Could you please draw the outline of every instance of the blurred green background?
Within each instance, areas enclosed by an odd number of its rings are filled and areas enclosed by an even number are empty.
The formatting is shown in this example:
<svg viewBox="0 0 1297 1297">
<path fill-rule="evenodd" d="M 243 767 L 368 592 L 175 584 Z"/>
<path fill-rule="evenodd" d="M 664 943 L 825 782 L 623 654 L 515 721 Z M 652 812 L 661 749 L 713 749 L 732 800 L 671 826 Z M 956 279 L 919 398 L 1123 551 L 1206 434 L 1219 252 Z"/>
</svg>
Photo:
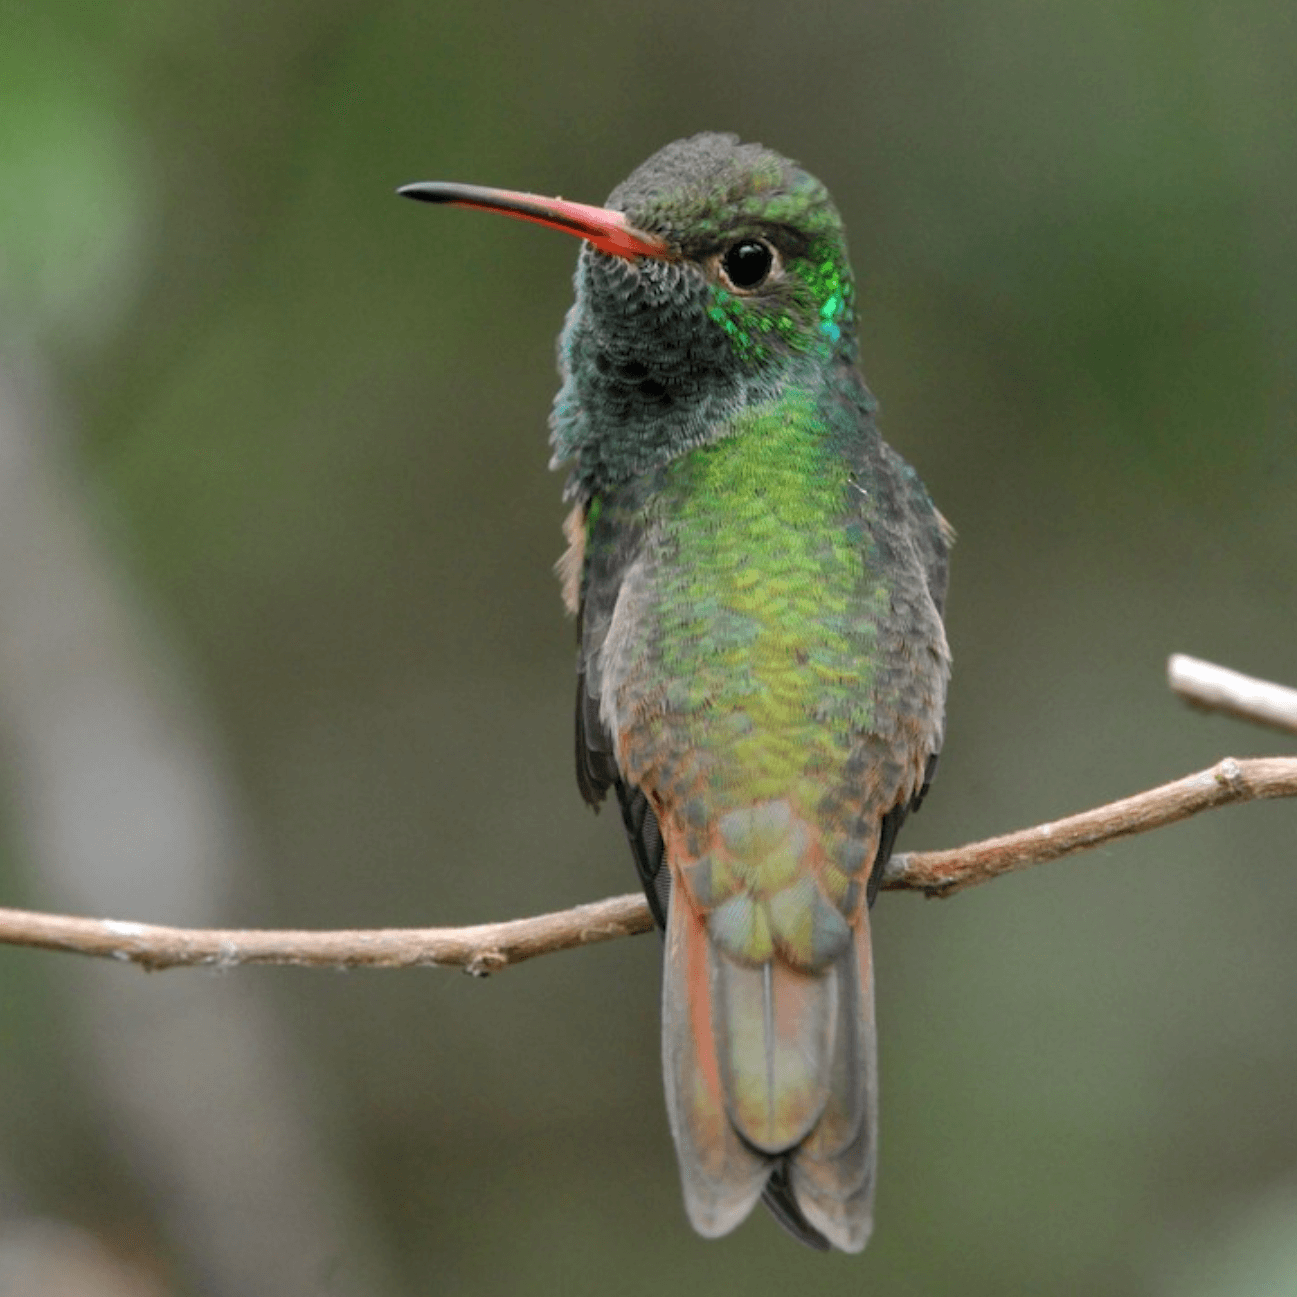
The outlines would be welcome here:
<svg viewBox="0 0 1297 1297">
<path fill-rule="evenodd" d="M 596 201 L 660 144 L 701 129 L 731 129 L 795 157 L 829 184 L 847 220 L 862 300 L 864 365 L 891 439 L 959 530 L 948 615 L 956 668 L 940 780 L 903 846 L 946 846 L 1059 816 L 1233 756 L 1292 750 L 1279 736 L 1185 710 L 1164 688 L 1165 656 L 1180 650 L 1296 684 L 1297 505 L 1297 14 L 1269 3 L 871 4 L 424 5 L 402 0 L 160 0 L 126 7 L 53 0 L 0 17 L 0 868 L 4 902 L 162 922 L 276 926 L 447 924 L 513 917 L 633 888 L 616 814 L 587 813 L 569 761 L 573 639 L 552 574 L 563 510 L 544 435 L 576 244 L 523 224 L 397 201 L 398 183 L 453 178 Z M 863 1258 L 812 1256 L 760 1215 L 726 1241 L 704 1244 L 685 1226 L 659 1084 L 657 943 L 647 937 L 549 958 L 482 983 L 448 972 L 175 972 L 159 976 L 32 951 L 0 950 L 0 1293 L 50 1294 L 41 1239 L 100 1265 L 97 1294 L 485 1293 L 1274 1294 L 1297 1292 L 1296 806 L 1234 808 L 938 903 L 885 894 L 875 913 L 884 1106 L 877 1234 Z"/>
</svg>

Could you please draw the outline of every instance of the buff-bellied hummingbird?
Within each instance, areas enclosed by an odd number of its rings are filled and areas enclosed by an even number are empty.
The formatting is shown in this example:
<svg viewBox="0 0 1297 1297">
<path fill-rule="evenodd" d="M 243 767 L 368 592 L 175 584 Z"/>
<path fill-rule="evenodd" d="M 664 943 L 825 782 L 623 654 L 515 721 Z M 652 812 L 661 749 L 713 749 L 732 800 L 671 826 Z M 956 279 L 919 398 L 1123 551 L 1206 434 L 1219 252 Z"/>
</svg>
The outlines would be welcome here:
<svg viewBox="0 0 1297 1297">
<path fill-rule="evenodd" d="M 790 1232 L 815 1247 L 860 1251 L 871 1232 L 876 1155 L 876 1050 L 869 908 L 901 822 L 925 794 L 941 744 L 950 659 L 942 619 L 951 533 L 914 471 L 879 436 L 874 401 L 857 367 L 856 300 L 842 222 L 824 186 L 788 159 L 729 135 L 703 134 L 665 146 L 616 188 L 604 207 L 445 182 L 409 185 L 399 192 L 420 200 L 504 212 L 584 239 L 560 349 L 561 384 L 549 422 L 555 464 L 568 465 L 568 551 L 559 564 L 567 605 L 577 618 L 576 768 L 581 794 L 596 807 L 614 791 L 648 902 L 665 933 L 661 1039 L 666 1098 L 690 1221 L 708 1238 L 733 1230 L 761 1197 Z"/>
</svg>

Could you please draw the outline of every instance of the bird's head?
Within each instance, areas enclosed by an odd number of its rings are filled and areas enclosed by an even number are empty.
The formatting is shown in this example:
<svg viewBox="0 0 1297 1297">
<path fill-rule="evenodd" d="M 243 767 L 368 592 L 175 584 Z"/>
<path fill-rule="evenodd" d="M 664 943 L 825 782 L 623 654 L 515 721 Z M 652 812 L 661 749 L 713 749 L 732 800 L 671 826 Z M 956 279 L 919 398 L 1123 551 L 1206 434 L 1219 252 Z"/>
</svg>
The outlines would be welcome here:
<svg viewBox="0 0 1297 1297">
<path fill-rule="evenodd" d="M 556 462 L 574 462 L 573 485 L 578 491 L 620 480 L 724 434 L 729 419 L 744 406 L 772 399 L 789 383 L 813 383 L 818 375 L 856 358 L 854 292 L 842 222 L 824 186 L 783 156 L 730 135 L 707 133 L 672 143 L 653 155 L 614 190 L 603 208 L 506 191 L 447 184 L 409 185 L 400 191 L 413 198 L 492 210 L 566 230 L 585 240 L 575 277 L 576 297 L 559 342 L 562 383 L 550 420 Z"/>
</svg>

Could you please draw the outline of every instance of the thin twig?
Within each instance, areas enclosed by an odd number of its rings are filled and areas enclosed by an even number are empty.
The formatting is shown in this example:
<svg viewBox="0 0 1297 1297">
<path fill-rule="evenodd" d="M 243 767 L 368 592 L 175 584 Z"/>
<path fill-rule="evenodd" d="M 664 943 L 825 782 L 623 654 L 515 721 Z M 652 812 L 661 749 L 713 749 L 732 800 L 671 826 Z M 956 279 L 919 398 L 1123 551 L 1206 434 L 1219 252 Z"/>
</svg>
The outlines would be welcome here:
<svg viewBox="0 0 1297 1297">
<path fill-rule="evenodd" d="M 531 918 L 459 928 L 338 931 L 213 930 L 176 928 L 0 909 L 0 943 L 73 952 L 134 962 L 151 970 L 186 965 L 233 966 L 252 963 L 337 967 L 450 966 L 483 976 L 543 954 L 649 931 L 654 926 L 645 900 L 636 893 Z M 1163 826 L 1205 810 L 1251 799 L 1297 796 L 1297 757 L 1236 760 L 1230 757 L 1197 774 L 1061 820 L 951 850 L 896 855 L 889 865 L 882 885 L 889 890 L 916 890 L 941 897 L 1004 874 Z"/>
<path fill-rule="evenodd" d="M 1114 840 L 1159 828 L 1209 809 L 1249 800 L 1297 796 L 1297 757 L 1237 759 L 1226 758 L 1206 770 L 1114 802 L 1066 818 L 955 849 L 895 856 L 884 873 L 883 888 L 920 889 L 931 896 L 946 896 L 1007 873 L 1083 851 Z"/>
<path fill-rule="evenodd" d="M 652 930 L 653 921 L 641 894 L 617 897 L 559 912 L 510 921 L 464 927 L 317 931 L 253 929 L 192 929 L 54 915 L 0 908 L 0 942 L 132 961 L 152 970 L 191 965 L 277 964 L 322 967 L 460 967 L 480 977 L 539 955 Z"/>
<path fill-rule="evenodd" d="M 1276 728 L 1297 735 L 1297 689 L 1248 676 L 1218 665 L 1177 653 L 1168 660 L 1168 682 L 1172 690 L 1190 704 L 1205 710 L 1219 711 L 1240 718 Z"/>
</svg>

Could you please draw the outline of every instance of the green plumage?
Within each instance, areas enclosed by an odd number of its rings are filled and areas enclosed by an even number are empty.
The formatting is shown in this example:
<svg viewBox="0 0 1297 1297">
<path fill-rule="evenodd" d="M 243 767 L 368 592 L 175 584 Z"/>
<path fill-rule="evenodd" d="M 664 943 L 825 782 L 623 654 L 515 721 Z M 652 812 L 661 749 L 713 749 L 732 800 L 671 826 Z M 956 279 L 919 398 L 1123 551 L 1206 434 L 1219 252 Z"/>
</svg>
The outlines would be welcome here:
<svg viewBox="0 0 1297 1297">
<path fill-rule="evenodd" d="M 606 210 L 461 185 L 412 186 L 412 196 L 498 210 L 566 228 L 586 239 L 560 344 L 561 385 L 550 420 L 555 463 L 569 466 L 570 550 L 562 565 L 567 603 L 578 614 L 577 771 L 582 794 L 595 806 L 614 791 L 648 898 L 665 931 L 662 1052 L 667 1103 L 690 1221 L 709 1238 L 733 1230 L 761 1197 L 793 1235 L 815 1247 L 859 1251 L 870 1233 L 876 1150 L 876 1058 L 868 903 L 901 821 L 923 796 L 941 743 L 949 658 L 941 617 L 951 534 L 913 471 L 882 441 L 856 360 L 856 303 L 842 223 L 823 185 L 783 157 L 730 136 L 702 135 L 663 148 L 612 193 Z"/>
<path fill-rule="evenodd" d="M 878 437 L 872 400 L 855 366 L 854 295 L 841 224 L 822 186 L 778 156 L 719 137 L 700 137 L 667 148 L 612 196 L 634 227 L 664 238 L 676 257 L 625 262 L 585 249 L 560 353 L 565 377 L 552 420 L 557 455 L 572 460 L 570 487 L 586 517 L 580 586 L 581 639 L 577 750 L 582 789 L 593 802 L 616 789 L 644 883 L 667 928 L 663 1047 L 668 1100 L 690 1216 L 705 1235 L 730 1230 L 760 1195 L 803 1241 L 857 1250 L 869 1235 L 874 1165 L 874 1053 L 867 897 L 903 815 L 921 796 L 939 745 L 949 660 L 941 620 L 949 534 L 914 473 Z M 728 281 L 725 256 L 755 240 L 771 252 L 772 271 L 755 289 Z"/>
<path fill-rule="evenodd" d="M 726 437 L 685 454 L 664 469 L 642 524 L 653 530 L 652 601 L 635 625 L 629 657 L 641 665 L 623 688 L 627 705 L 644 713 L 625 748 L 625 773 L 633 783 L 651 783 L 666 800 L 684 804 L 697 797 L 707 809 L 685 833 L 685 846 L 700 858 L 689 867 L 688 888 L 708 909 L 732 902 L 715 927 L 733 956 L 756 963 L 771 956 L 776 943 L 797 966 L 821 966 L 847 943 L 848 926 L 818 903 L 822 896 L 847 915 L 858 905 L 864 862 L 853 852 L 840 814 L 819 815 L 822 800 L 832 812 L 852 790 L 838 788 L 856 742 L 871 729 L 877 628 L 888 608 L 887 588 L 863 524 L 870 502 L 852 487 L 843 455 L 813 397 L 797 390 L 735 416 Z M 823 831 L 830 852 L 812 889 L 786 832 L 781 844 L 755 830 L 740 842 L 736 814 L 771 802 Z M 701 831 L 711 817 L 730 825 L 716 852 L 705 851 Z"/>
</svg>

